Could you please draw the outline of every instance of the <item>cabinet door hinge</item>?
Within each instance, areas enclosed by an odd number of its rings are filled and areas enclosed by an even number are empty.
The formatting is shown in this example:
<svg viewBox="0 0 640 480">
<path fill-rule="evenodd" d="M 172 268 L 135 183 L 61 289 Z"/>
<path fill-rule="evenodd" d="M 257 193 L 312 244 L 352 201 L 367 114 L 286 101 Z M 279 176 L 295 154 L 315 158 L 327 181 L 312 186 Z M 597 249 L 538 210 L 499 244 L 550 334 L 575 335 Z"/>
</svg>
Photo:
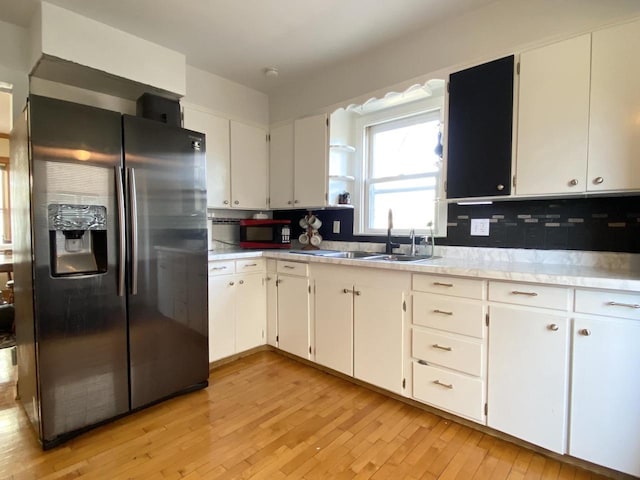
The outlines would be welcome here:
<svg viewBox="0 0 640 480">
<path fill-rule="evenodd" d="M 308 293 L 311 294 L 311 287 L 312 286 L 308 285 Z"/>
<path fill-rule="evenodd" d="M 403 378 L 402 384 L 402 388 L 405 389 L 406 387 L 406 378 Z"/>
<path fill-rule="evenodd" d="M 276 342 L 279 342 L 279 337 L 280 336 L 276 335 Z"/>
<path fill-rule="evenodd" d="M 520 75 L 520 62 L 518 62 L 516 66 L 516 71 L 517 75 Z"/>
<path fill-rule="evenodd" d="M 444 184 L 444 191 L 447 192 L 447 181 L 445 181 Z"/>
<path fill-rule="evenodd" d="M 513 175 L 512 182 L 513 187 L 515 188 L 516 186 L 516 175 Z"/>
<path fill-rule="evenodd" d="M 402 308 L 405 313 L 407 311 L 406 306 L 406 301 L 403 300 Z"/>
<path fill-rule="evenodd" d="M 329 119 L 327 116 L 326 121 L 326 125 L 328 128 L 329 124 Z"/>
<path fill-rule="evenodd" d="M 486 313 L 485 316 L 485 323 L 488 328 L 490 321 L 489 313 Z"/>
<path fill-rule="evenodd" d="M 488 414 L 488 403 L 485 403 L 484 406 L 484 413 L 486 417 Z"/>
<path fill-rule="evenodd" d="M 328 194 L 329 193 L 325 192 L 325 202 L 328 202 Z"/>
<path fill-rule="evenodd" d="M 265 332 L 263 328 L 262 333 L 262 339 L 266 338 L 265 337 Z"/>
<path fill-rule="evenodd" d="M 267 134 L 267 142 L 270 142 L 271 141 L 271 137 L 270 134 Z"/>
<path fill-rule="evenodd" d="M 312 354 L 312 348 L 313 347 L 309 346 L 309 354 Z"/>
<path fill-rule="evenodd" d="M 450 82 L 447 82 L 447 86 L 446 84 L 447 89 L 447 93 L 450 93 Z"/>
</svg>

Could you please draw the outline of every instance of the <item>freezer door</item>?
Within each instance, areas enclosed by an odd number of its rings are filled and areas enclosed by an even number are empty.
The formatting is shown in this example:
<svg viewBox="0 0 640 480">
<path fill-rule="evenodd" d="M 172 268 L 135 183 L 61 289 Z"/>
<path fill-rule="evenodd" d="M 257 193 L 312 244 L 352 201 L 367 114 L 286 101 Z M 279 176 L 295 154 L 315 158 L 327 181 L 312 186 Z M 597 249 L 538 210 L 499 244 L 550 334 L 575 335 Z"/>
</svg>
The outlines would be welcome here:
<svg viewBox="0 0 640 480">
<path fill-rule="evenodd" d="M 130 264 L 128 296 L 131 391 L 131 404 L 134 409 L 182 392 L 205 386 L 208 375 L 206 181 L 204 135 L 137 117 L 123 116 L 123 131 L 127 179 L 130 240 L 129 260 Z"/>
<path fill-rule="evenodd" d="M 66 434 L 127 412 L 129 401 L 125 296 L 118 296 L 119 248 L 118 239 L 124 225 L 119 225 L 116 195 L 117 175 L 122 160 L 121 117 L 119 113 L 39 96 L 30 96 L 30 125 L 32 192 L 34 307 L 38 388 L 41 401 L 42 442 L 49 447 Z M 72 268 L 55 277 L 56 262 L 61 259 L 71 265 L 85 265 L 74 272 Z"/>
</svg>

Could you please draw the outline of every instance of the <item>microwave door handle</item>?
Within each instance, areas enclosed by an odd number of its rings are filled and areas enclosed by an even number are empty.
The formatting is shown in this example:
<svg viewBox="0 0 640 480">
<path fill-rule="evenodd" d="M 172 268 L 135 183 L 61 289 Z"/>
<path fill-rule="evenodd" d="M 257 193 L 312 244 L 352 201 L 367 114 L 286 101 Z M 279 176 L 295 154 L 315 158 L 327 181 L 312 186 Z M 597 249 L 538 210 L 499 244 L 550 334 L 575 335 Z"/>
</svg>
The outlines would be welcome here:
<svg viewBox="0 0 640 480">
<path fill-rule="evenodd" d="M 118 262 L 117 295 L 121 297 L 124 296 L 125 290 L 125 277 L 126 255 L 126 236 L 125 225 L 126 219 L 125 215 L 124 192 L 122 169 L 120 166 L 114 166 L 116 185 L 116 197 L 118 220 Z"/>
<path fill-rule="evenodd" d="M 138 291 L 138 236 L 137 213 L 136 183 L 135 176 L 135 169 L 129 166 L 128 171 L 129 199 L 130 205 L 131 244 L 131 295 L 137 295 Z"/>
</svg>

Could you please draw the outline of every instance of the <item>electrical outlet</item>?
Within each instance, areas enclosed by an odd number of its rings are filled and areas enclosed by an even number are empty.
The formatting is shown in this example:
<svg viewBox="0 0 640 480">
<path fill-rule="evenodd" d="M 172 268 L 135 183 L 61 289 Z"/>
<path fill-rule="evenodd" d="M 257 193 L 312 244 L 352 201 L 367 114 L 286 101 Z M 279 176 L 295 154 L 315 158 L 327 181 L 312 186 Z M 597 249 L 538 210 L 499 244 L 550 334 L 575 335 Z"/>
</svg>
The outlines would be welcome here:
<svg viewBox="0 0 640 480">
<path fill-rule="evenodd" d="M 339 234 L 340 232 L 340 224 L 341 222 L 337 220 L 336 220 L 334 221 L 333 222 L 333 233 L 335 234 Z"/>
<path fill-rule="evenodd" d="M 490 228 L 490 219 L 471 219 L 471 227 L 470 236 L 489 236 Z"/>
</svg>

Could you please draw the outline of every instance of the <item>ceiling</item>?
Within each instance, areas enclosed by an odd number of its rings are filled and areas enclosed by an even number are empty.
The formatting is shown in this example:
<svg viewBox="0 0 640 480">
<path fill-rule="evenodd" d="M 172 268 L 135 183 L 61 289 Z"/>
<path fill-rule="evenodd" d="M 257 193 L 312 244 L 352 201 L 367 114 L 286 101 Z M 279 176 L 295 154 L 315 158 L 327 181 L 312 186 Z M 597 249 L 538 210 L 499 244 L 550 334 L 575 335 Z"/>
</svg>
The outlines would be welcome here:
<svg viewBox="0 0 640 480">
<path fill-rule="evenodd" d="M 189 0 L 49 0 L 49 2 L 174 50 L 185 53 L 188 64 L 267 93 L 273 88 L 310 76 L 324 68 L 374 49 L 395 39 L 482 6 L 496 0 Z M 0 20 L 26 27 L 39 0 L 0 0 Z M 279 71 L 278 79 L 264 77 L 264 68 L 275 65 Z"/>
</svg>

